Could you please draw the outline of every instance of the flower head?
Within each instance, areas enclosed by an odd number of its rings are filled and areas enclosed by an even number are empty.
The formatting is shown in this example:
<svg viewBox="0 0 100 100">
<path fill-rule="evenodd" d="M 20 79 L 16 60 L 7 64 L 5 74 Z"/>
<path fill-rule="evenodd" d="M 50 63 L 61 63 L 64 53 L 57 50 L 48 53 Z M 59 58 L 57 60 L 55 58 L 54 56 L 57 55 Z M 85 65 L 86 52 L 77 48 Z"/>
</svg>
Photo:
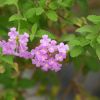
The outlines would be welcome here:
<svg viewBox="0 0 100 100">
<path fill-rule="evenodd" d="M 37 64 L 40 68 L 41 66 L 41 69 L 45 71 L 52 70 L 56 72 L 60 70 L 62 65 L 63 64 L 59 64 L 66 58 L 66 53 L 68 49 L 69 48 L 65 45 L 63 44 L 65 43 L 56 44 L 58 43 L 54 40 L 51 40 L 50 37 L 49 39 L 47 35 L 43 35 L 41 40 L 40 41 L 40 45 L 36 47 L 36 48 L 31 51 L 31 53 L 33 56 L 32 62 L 37 66 Z"/>
<path fill-rule="evenodd" d="M 27 44 L 29 40 L 28 41 L 29 35 L 26 33 L 25 33 L 21 35 L 17 32 L 15 27 L 12 28 L 10 28 L 10 32 L 8 32 L 8 34 L 9 38 L 7 42 L 5 41 L 1 41 L 0 43 L 0 47 L 2 47 L 3 54 L 9 55 L 13 55 L 25 58 L 25 59 L 29 59 L 31 56 L 30 55 L 32 54 L 27 51 L 28 49 Z"/>
</svg>

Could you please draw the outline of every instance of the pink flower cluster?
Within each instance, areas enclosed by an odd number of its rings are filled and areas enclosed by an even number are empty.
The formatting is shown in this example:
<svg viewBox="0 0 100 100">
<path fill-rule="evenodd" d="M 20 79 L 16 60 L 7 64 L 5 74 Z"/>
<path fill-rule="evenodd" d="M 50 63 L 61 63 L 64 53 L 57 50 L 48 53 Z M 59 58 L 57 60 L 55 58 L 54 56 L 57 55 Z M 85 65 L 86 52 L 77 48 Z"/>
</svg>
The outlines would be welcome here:
<svg viewBox="0 0 100 100">
<path fill-rule="evenodd" d="M 52 39 L 48 38 L 48 35 L 43 35 L 42 39 L 40 41 L 40 45 L 31 51 L 32 56 L 33 56 L 32 60 L 32 64 L 34 64 L 38 67 L 42 67 L 40 68 L 44 70 L 44 71 L 48 71 L 50 68 L 50 70 L 54 70 L 56 72 L 60 70 L 62 65 L 60 62 L 62 62 L 66 57 L 66 53 L 69 49 L 68 45 L 64 45 L 64 43 L 56 44 L 58 43 L 54 40 L 50 40 Z"/>
<path fill-rule="evenodd" d="M 2 49 L 2 53 L 6 55 L 12 55 L 21 57 L 27 59 L 32 59 L 32 64 L 35 64 L 37 68 L 38 67 L 42 67 L 40 68 L 45 71 L 51 70 L 56 72 L 60 70 L 62 65 L 61 62 L 66 58 L 66 54 L 69 49 L 69 46 L 68 45 L 64 45 L 64 43 L 56 44 L 58 43 L 54 40 L 50 40 L 52 39 L 48 38 L 48 35 L 43 35 L 41 40 L 40 41 L 40 45 L 36 47 L 37 48 L 31 50 L 31 52 L 28 51 L 28 47 L 27 44 L 29 40 L 29 35 L 26 33 L 25 33 L 21 35 L 16 31 L 16 28 L 11 28 L 9 33 L 8 34 L 9 38 L 7 42 L 5 40 L 1 41 L 0 42 L 0 46 Z"/>
<path fill-rule="evenodd" d="M 31 54 L 32 53 L 28 52 L 28 47 L 27 46 L 29 35 L 26 33 L 22 34 L 24 35 L 19 35 L 19 34 L 16 30 L 16 28 L 11 28 L 9 33 L 8 34 L 9 38 L 7 42 L 5 40 L 1 41 L 0 42 L 0 47 L 2 47 L 2 50 L 3 54 L 10 55 L 18 56 L 23 58 L 27 59 L 31 58 Z"/>
</svg>

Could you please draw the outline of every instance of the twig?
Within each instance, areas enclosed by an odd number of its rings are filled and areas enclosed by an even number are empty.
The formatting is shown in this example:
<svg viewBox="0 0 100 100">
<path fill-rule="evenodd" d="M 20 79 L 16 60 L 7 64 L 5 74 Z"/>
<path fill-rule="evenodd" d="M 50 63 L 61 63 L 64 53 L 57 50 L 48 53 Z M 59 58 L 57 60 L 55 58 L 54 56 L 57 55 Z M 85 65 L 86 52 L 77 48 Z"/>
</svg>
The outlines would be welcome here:
<svg viewBox="0 0 100 100">
<path fill-rule="evenodd" d="M 20 17 L 21 13 L 17 2 L 16 6 L 18 15 L 19 15 Z M 20 18 L 18 21 L 18 33 L 20 30 Z"/>
</svg>

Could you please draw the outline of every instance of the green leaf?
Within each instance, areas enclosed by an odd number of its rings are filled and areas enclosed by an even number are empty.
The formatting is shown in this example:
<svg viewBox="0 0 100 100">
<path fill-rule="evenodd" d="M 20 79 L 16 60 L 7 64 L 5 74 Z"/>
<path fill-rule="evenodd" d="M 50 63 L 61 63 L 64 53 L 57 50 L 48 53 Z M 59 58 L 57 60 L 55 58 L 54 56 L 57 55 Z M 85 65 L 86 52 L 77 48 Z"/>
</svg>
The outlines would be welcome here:
<svg viewBox="0 0 100 100">
<path fill-rule="evenodd" d="M 82 27 L 77 29 L 76 32 L 85 33 L 83 34 L 90 33 L 98 33 L 99 31 L 99 29 L 100 25 L 95 25 L 89 26 L 91 25 L 86 25 Z"/>
<path fill-rule="evenodd" d="M 81 47 L 88 45 L 90 42 L 91 41 L 84 38 L 85 37 L 81 37 L 79 38 L 80 42 L 80 46 L 83 46 Z"/>
<path fill-rule="evenodd" d="M 35 37 L 39 37 L 40 39 L 43 35 L 47 35 L 52 39 L 56 39 L 55 35 L 54 34 L 42 29 L 38 30 L 36 35 L 35 36 Z"/>
<path fill-rule="evenodd" d="M 86 35 L 86 39 L 92 40 L 95 39 L 96 35 L 97 34 L 92 33 L 88 33 L 90 34 Z"/>
<path fill-rule="evenodd" d="M 32 26 L 32 30 L 31 28 L 32 32 L 32 35 L 31 33 L 30 37 L 31 42 L 33 40 L 38 27 L 38 24 L 36 23 Z"/>
<path fill-rule="evenodd" d="M 6 4 L 11 5 L 11 4 L 15 4 L 15 6 L 18 2 L 18 0 L 6 0 Z"/>
<path fill-rule="evenodd" d="M 15 14 L 13 15 L 9 18 L 9 21 L 13 21 L 24 20 L 26 21 L 27 20 L 20 15 L 16 14 Z"/>
<path fill-rule="evenodd" d="M 38 2 L 40 7 L 41 5 L 44 9 L 46 2 L 46 0 L 39 0 Z"/>
<path fill-rule="evenodd" d="M 0 7 L 3 7 L 5 4 L 6 0 L 0 0 Z"/>
<path fill-rule="evenodd" d="M 74 39 L 70 41 L 69 40 L 69 45 L 72 46 L 79 46 L 81 42 L 80 41 L 78 38 L 76 38 Z"/>
<path fill-rule="evenodd" d="M 100 61 L 100 46 L 99 44 L 96 48 L 96 53 Z"/>
<path fill-rule="evenodd" d="M 97 43 L 96 39 L 92 39 L 90 42 L 90 46 L 94 48 L 95 49 L 97 45 Z"/>
<path fill-rule="evenodd" d="M 2 56 L 0 56 L 0 60 L 4 62 L 9 64 L 13 64 L 13 58 L 15 57 L 11 56 L 9 56 L 5 55 L 7 56 L 4 55 Z"/>
<path fill-rule="evenodd" d="M 34 10 L 36 10 L 36 15 L 41 15 L 44 11 L 45 10 L 41 7 L 38 7 Z"/>
<path fill-rule="evenodd" d="M 27 10 L 24 14 L 25 17 L 27 18 L 31 18 L 35 13 L 35 8 L 31 8 Z"/>
<path fill-rule="evenodd" d="M 75 39 L 75 35 L 73 34 L 67 35 L 69 34 L 64 34 L 60 39 L 60 41 L 70 41 L 74 39 Z"/>
<path fill-rule="evenodd" d="M 76 32 L 84 33 L 87 32 L 91 33 L 92 32 L 91 28 L 92 30 L 92 27 L 88 25 L 86 25 L 82 27 L 77 29 Z"/>
<path fill-rule="evenodd" d="M 100 34 L 97 38 L 97 41 L 100 45 Z"/>
<path fill-rule="evenodd" d="M 59 0 L 58 2 L 61 7 L 66 8 L 64 7 L 71 8 L 72 7 L 74 0 Z"/>
<path fill-rule="evenodd" d="M 2 7 L 6 5 L 16 5 L 18 2 L 18 0 L 0 0 L 0 7 Z"/>
<path fill-rule="evenodd" d="M 2 52 L 2 48 L 0 46 L 0 55 Z"/>
<path fill-rule="evenodd" d="M 83 48 L 79 46 L 77 46 L 73 47 L 70 51 L 70 56 L 72 57 L 76 57 L 80 55 L 83 51 Z"/>
<path fill-rule="evenodd" d="M 95 24 L 99 24 L 98 23 L 100 24 L 100 16 L 94 15 L 89 15 L 87 18 L 87 19 Z"/>
<path fill-rule="evenodd" d="M 49 10 L 49 12 L 48 10 L 46 14 L 49 19 L 53 21 L 57 21 L 58 17 L 55 11 L 51 10 Z"/>
<path fill-rule="evenodd" d="M 55 10 L 57 9 L 57 4 L 54 0 L 54 2 L 50 2 L 49 7 L 50 9 Z"/>
</svg>

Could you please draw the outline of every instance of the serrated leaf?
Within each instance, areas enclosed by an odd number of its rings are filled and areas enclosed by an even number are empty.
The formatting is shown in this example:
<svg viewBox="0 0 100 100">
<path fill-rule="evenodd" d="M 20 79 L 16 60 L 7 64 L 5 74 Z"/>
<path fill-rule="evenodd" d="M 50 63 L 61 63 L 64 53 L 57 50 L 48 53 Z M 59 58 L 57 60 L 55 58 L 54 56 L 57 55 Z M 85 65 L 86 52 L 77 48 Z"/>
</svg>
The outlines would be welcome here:
<svg viewBox="0 0 100 100">
<path fill-rule="evenodd" d="M 32 30 L 32 35 L 31 33 L 30 37 L 31 42 L 33 40 L 38 27 L 37 23 L 35 23 L 32 27 L 31 32 Z"/>
<path fill-rule="evenodd" d="M 15 14 L 13 15 L 9 18 L 9 21 L 13 21 L 24 20 L 26 21 L 27 20 L 20 15 L 16 14 Z"/>
<path fill-rule="evenodd" d="M 35 8 L 31 8 L 27 10 L 24 15 L 26 18 L 31 18 L 35 13 Z"/>
<path fill-rule="evenodd" d="M 87 19 L 95 24 L 96 24 L 100 23 L 100 16 L 94 15 L 89 15 L 87 18 Z"/>
<path fill-rule="evenodd" d="M 41 15 L 44 11 L 45 10 L 41 7 L 38 7 L 34 10 L 36 10 L 36 15 Z"/>
<path fill-rule="evenodd" d="M 83 48 L 79 46 L 77 46 L 73 47 L 70 51 L 70 56 L 72 57 L 76 57 L 80 55 L 83 51 Z"/>
<path fill-rule="evenodd" d="M 49 12 L 48 10 L 46 14 L 49 19 L 53 21 L 57 21 L 58 17 L 55 11 L 51 10 L 49 10 Z"/>
</svg>

